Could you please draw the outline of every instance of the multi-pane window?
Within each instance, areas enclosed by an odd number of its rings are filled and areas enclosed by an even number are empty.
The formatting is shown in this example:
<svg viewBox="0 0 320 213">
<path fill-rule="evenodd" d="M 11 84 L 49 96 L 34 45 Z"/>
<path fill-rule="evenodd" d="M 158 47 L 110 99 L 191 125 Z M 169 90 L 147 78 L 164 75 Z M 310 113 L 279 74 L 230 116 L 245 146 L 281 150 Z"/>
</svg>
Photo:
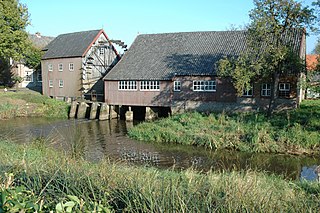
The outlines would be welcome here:
<svg viewBox="0 0 320 213">
<path fill-rule="evenodd" d="M 288 83 L 279 83 L 279 97 L 289 97 L 290 95 L 290 84 Z"/>
<path fill-rule="evenodd" d="M 59 80 L 59 87 L 62 88 L 63 88 L 64 84 L 64 81 L 63 80 Z"/>
<path fill-rule="evenodd" d="M 121 90 L 137 90 L 137 82 L 135 81 L 119 81 L 118 84 L 118 89 Z"/>
<path fill-rule="evenodd" d="M 28 71 L 25 71 L 25 79 L 23 79 L 27 82 L 32 82 L 33 81 L 32 76 L 32 72 Z"/>
<path fill-rule="evenodd" d="M 48 71 L 53 71 L 53 65 L 52 64 L 48 64 Z"/>
<path fill-rule="evenodd" d="M 52 88 L 53 86 L 53 80 L 49 80 L 49 87 Z"/>
<path fill-rule="evenodd" d="M 268 83 L 264 83 L 263 85 L 262 83 L 261 90 L 261 96 L 271 96 L 271 85 Z"/>
<path fill-rule="evenodd" d="M 160 90 L 160 82 L 158 81 L 141 81 L 140 84 L 140 90 L 145 91 L 156 91 Z"/>
<path fill-rule="evenodd" d="M 200 80 L 202 81 L 193 81 L 193 91 L 216 91 L 216 82 L 214 81 L 206 81 Z"/>
<path fill-rule="evenodd" d="M 69 71 L 74 71 L 74 64 L 73 63 L 69 63 Z"/>
<path fill-rule="evenodd" d="M 252 85 L 250 89 L 244 89 L 243 92 L 242 96 L 249 97 L 253 96 L 253 87 Z"/>
<path fill-rule="evenodd" d="M 58 64 L 58 69 L 60 72 L 63 71 L 63 64 L 61 63 Z"/>
<path fill-rule="evenodd" d="M 181 91 L 181 81 L 174 81 L 174 91 Z"/>
</svg>

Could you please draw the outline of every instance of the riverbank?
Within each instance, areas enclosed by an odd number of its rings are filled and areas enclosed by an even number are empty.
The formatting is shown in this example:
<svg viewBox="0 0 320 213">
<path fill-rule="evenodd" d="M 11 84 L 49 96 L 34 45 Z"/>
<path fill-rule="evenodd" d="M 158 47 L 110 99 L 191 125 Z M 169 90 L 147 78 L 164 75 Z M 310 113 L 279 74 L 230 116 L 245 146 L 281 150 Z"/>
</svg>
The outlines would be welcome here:
<svg viewBox="0 0 320 213">
<path fill-rule="evenodd" d="M 215 113 L 207 115 L 194 112 L 176 115 L 171 117 L 151 122 L 145 122 L 131 128 L 128 133 L 129 137 L 137 140 L 141 140 L 149 142 L 172 143 L 199 146 L 203 146 L 210 149 L 228 149 L 249 152 L 282 153 L 315 155 L 320 153 L 320 100 L 304 100 L 299 109 L 276 113 L 269 119 L 262 113 L 239 113 L 235 114 Z"/>
<path fill-rule="evenodd" d="M 58 101 L 29 90 L 25 90 L 21 91 L 6 91 L 8 92 L 0 91 L 0 119 L 8 119 L 16 117 L 36 117 L 61 118 L 68 118 L 68 109 L 69 107 L 67 103 L 60 101 Z"/>
<path fill-rule="evenodd" d="M 45 140 L 38 138 L 28 145 L 18 145 L 0 139 L 0 190 L 2 198 L 0 209 L 6 212 L 15 209 L 15 213 L 23 210 L 43 212 L 62 210 L 73 212 L 79 210 L 83 212 L 97 210 L 104 212 L 209 212 L 309 212 L 317 211 L 320 200 L 320 184 L 310 182 L 296 182 L 286 181 L 278 177 L 252 171 L 234 172 L 209 172 L 204 174 L 191 170 L 176 172 L 172 170 L 158 170 L 153 168 L 139 167 L 132 167 L 122 164 L 109 163 L 107 159 L 99 163 L 91 163 L 78 159 L 72 158 L 70 152 L 63 153 L 46 148 Z"/>
</svg>

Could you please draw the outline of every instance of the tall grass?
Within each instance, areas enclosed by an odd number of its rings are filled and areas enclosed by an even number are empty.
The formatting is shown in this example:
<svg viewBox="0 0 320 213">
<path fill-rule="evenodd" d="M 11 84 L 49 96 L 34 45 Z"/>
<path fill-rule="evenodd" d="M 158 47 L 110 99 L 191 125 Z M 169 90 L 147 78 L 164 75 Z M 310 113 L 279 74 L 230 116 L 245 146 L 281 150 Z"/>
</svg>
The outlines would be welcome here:
<svg viewBox="0 0 320 213">
<path fill-rule="evenodd" d="M 47 97 L 35 92 L 20 91 L 18 92 L 12 92 L 0 93 L 0 119 L 7 119 L 15 117 L 20 117 L 37 116 L 55 118 L 68 118 L 68 112 L 69 106 L 64 102 L 55 100 Z"/>
<path fill-rule="evenodd" d="M 190 169 L 186 171 L 176 172 L 169 170 L 161 171 L 153 168 L 135 167 L 112 163 L 106 160 L 96 164 L 73 158 L 67 154 L 45 148 L 37 142 L 29 146 L 23 146 L 1 141 L 0 146 L 0 173 L 0 192 L 8 200 L 16 201 L 11 203 L 5 202 L 0 208 L 10 209 L 12 203 L 20 203 L 19 210 L 36 209 L 40 212 L 67 210 L 74 212 L 78 210 L 84 212 L 88 211 L 115 212 L 242 212 L 310 212 L 318 210 L 320 199 L 320 184 L 290 182 L 277 177 L 251 171 L 235 172 L 225 172 L 217 173 L 213 171 L 203 174 Z"/>
<path fill-rule="evenodd" d="M 154 122 L 148 122 L 142 123 L 130 129 L 128 135 L 134 139 L 153 142 L 172 143 L 201 146 L 212 149 L 231 149 L 249 152 L 267 152 L 282 153 L 287 152 L 299 154 L 303 153 L 312 154 L 320 153 L 320 100 L 316 101 L 304 101 L 300 109 L 275 114 L 270 120 L 263 113 L 240 113 L 236 114 L 214 113 L 206 115 L 196 112 L 175 115 L 169 118 L 158 120 Z"/>
</svg>

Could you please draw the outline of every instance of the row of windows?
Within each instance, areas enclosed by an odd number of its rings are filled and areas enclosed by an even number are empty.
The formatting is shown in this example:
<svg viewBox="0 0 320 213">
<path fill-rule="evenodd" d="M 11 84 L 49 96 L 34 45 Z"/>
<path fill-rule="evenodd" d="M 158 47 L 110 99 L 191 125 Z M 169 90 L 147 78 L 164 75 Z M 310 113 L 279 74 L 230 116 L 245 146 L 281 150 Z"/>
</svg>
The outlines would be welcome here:
<svg viewBox="0 0 320 213">
<path fill-rule="evenodd" d="M 290 84 L 288 83 L 279 83 L 279 96 L 282 97 L 289 97 L 290 93 Z M 271 84 L 267 83 L 265 83 L 261 85 L 261 96 L 271 96 Z M 243 96 L 248 97 L 253 96 L 253 88 L 249 89 L 251 90 L 244 90 L 243 92 Z"/>
<path fill-rule="evenodd" d="M 58 65 L 58 71 L 62 72 L 63 70 L 63 65 L 64 64 L 60 63 Z M 74 71 L 74 64 L 73 63 L 69 63 L 69 71 Z M 53 65 L 52 64 L 48 64 L 48 71 L 53 71 Z"/>
<path fill-rule="evenodd" d="M 194 91 L 215 92 L 216 90 L 216 82 L 211 80 L 209 81 L 200 80 L 198 81 L 193 81 L 192 89 Z M 160 89 L 160 82 L 158 81 L 141 81 L 140 84 L 140 90 L 143 91 L 159 91 Z M 120 90 L 137 90 L 138 86 L 138 85 L 137 81 L 119 81 L 118 88 Z M 279 83 L 279 96 L 282 97 L 288 97 L 290 94 L 290 84 L 288 83 Z M 271 84 L 267 83 L 265 83 L 261 85 L 261 96 L 271 96 Z M 181 81 L 174 81 L 173 87 L 174 86 L 173 90 L 177 92 L 181 91 L 182 86 Z M 252 97 L 253 95 L 253 86 L 251 89 L 243 91 L 243 96 L 246 97 Z"/>
<path fill-rule="evenodd" d="M 143 91 L 159 91 L 160 89 L 160 82 L 158 81 L 141 81 L 140 84 L 140 90 Z M 138 86 L 137 85 L 137 81 L 119 81 L 118 84 L 118 89 L 121 90 L 137 90 Z"/>
<path fill-rule="evenodd" d="M 58 84 L 59 82 L 59 88 L 63 88 L 64 86 L 64 81 L 63 80 L 59 80 Z M 54 86 L 54 81 L 53 80 L 49 80 L 49 88 L 53 88 Z"/>
<path fill-rule="evenodd" d="M 216 91 L 216 85 L 215 81 L 193 81 L 193 91 Z M 159 91 L 160 89 L 160 82 L 158 81 L 141 81 L 140 84 L 140 90 L 143 91 Z M 118 84 L 118 89 L 121 90 L 137 90 L 138 86 L 137 85 L 137 81 L 119 81 Z M 181 91 L 181 82 L 179 81 L 174 81 L 174 91 Z"/>
</svg>

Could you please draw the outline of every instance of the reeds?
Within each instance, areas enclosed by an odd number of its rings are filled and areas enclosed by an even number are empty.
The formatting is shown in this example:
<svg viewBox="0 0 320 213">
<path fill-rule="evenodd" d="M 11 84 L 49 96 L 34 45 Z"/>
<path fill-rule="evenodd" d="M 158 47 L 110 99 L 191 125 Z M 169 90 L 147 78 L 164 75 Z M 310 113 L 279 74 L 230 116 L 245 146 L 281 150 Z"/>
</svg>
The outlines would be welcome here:
<svg viewBox="0 0 320 213">
<path fill-rule="evenodd" d="M 128 135 L 134 139 L 150 142 L 175 143 L 189 145 L 202 146 L 212 149 L 230 149 L 249 152 L 269 152 L 276 153 L 293 152 L 299 154 L 305 153 L 312 154 L 320 153 L 320 100 L 316 101 L 304 101 L 300 109 L 278 113 L 269 119 L 261 113 L 237 113 L 239 114 L 214 113 L 207 115 L 196 112 L 175 115 L 169 118 L 159 120 L 152 122 L 148 122 L 142 123 L 130 129 Z"/>
<path fill-rule="evenodd" d="M 178 172 L 171 170 L 158 170 L 153 168 L 139 167 L 130 167 L 124 164 L 110 163 L 107 159 L 99 163 L 94 164 L 50 149 L 45 149 L 41 146 L 23 146 L 1 141 L 0 146 L 0 152 L 5 154 L 0 155 L 0 193 L 13 202 L 21 204 L 19 211 L 29 211 L 34 210 L 46 212 L 51 210 L 59 212 L 74 212 L 78 211 L 105 212 L 314 212 L 318 211 L 320 199 L 320 185 L 316 183 L 302 183 L 287 181 L 278 177 L 252 171 L 228 172 L 216 172 L 198 173 L 192 169 Z M 5 207 L 10 210 L 9 202 L 4 202 L 0 209 Z M 17 197 L 17 191 L 24 192 Z M 10 175 L 11 180 L 7 182 Z"/>
</svg>

